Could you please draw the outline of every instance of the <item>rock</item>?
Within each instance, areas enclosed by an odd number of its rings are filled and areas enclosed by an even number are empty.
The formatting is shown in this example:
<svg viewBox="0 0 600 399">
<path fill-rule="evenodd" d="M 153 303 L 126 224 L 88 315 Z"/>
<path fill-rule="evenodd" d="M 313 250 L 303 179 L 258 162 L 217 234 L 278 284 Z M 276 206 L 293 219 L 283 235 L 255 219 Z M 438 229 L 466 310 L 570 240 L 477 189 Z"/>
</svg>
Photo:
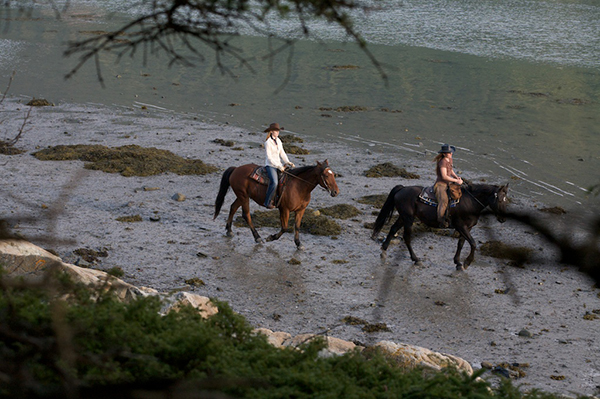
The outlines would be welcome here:
<svg viewBox="0 0 600 399">
<path fill-rule="evenodd" d="M 533 334 L 529 331 L 526 329 L 522 329 L 518 334 L 520 337 L 529 338 L 533 337 Z"/>
<path fill-rule="evenodd" d="M 186 200 L 186 196 L 180 193 L 177 193 L 172 196 L 173 201 L 174 200 L 180 202 L 182 202 Z"/>
<path fill-rule="evenodd" d="M 269 343 L 274 346 L 279 348 L 284 347 L 284 342 L 289 341 L 292 337 L 290 333 L 284 332 L 273 332 L 272 330 L 265 328 L 258 328 L 254 330 L 256 333 L 260 333 L 266 336 Z"/>
<path fill-rule="evenodd" d="M 490 370 L 494 368 L 494 366 L 493 364 L 489 362 L 484 361 L 481 363 L 481 367 L 487 369 L 489 369 Z"/>
<path fill-rule="evenodd" d="M 167 304 L 161 311 L 162 315 L 168 313 L 171 311 L 179 311 L 182 306 L 189 305 L 198 310 L 201 315 L 206 318 L 218 313 L 218 308 L 211 302 L 210 298 L 186 292 L 178 292 L 166 300 Z"/>
<path fill-rule="evenodd" d="M 23 240 L 10 239 L 6 240 L 0 240 L 0 264 L 2 264 L 8 275 L 17 276 L 21 276 L 34 273 L 38 273 L 44 269 L 49 265 L 55 263 L 62 263 L 60 258 L 43 249 Z"/>
<path fill-rule="evenodd" d="M 8 277 L 25 277 L 30 278 L 41 277 L 48 268 L 53 267 L 69 275 L 74 281 L 79 282 L 89 287 L 104 291 L 112 290 L 121 301 L 127 302 L 138 297 L 153 295 L 158 295 L 158 291 L 148 288 L 139 288 L 112 276 L 102 271 L 80 267 L 62 262 L 60 258 L 26 241 L 20 240 L 0 240 L 0 261 L 4 266 Z"/>
<path fill-rule="evenodd" d="M 427 367 L 438 371 L 444 368 L 453 367 L 460 371 L 472 374 L 473 370 L 471 366 L 467 361 L 452 355 L 435 352 L 425 348 L 400 343 L 399 344 L 389 341 L 381 341 L 374 345 L 379 348 L 396 360 L 402 367 L 413 368 L 421 366 Z"/>
<path fill-rule="evenodd" d="M 500 366 L 496 366 L 492 371 L 492 373 L 499 375 L 505 378 L 511 378 L 511 376 L 510 371 L 505 368 Z"/>
<path fill-rule="evenodd" d="M 329 336 L 325 337 L 319 335 L 313 334 L 302 334 L 294 337 L 284 342 L 283 346 L 288 346 L 297 347 L 314 339 L 318 337 L 321 337 L 325 339 L 327 343 L 327 351 L 335 355 L 342 355 L 346 353 L 350 352 L 357 348 L 356 344 L 352 342 Z"/>
</svg>

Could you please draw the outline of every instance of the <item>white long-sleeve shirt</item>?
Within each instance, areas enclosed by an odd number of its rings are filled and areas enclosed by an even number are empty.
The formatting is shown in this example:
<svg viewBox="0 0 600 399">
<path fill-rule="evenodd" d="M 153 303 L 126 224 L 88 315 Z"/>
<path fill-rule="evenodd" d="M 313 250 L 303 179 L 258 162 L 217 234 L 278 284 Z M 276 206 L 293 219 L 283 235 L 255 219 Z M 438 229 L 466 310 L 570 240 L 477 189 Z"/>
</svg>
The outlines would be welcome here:
<svg viewBox="0 0 600 399">
<path fill-rule="evenodd" d="M 283 148 L 283 144 L 279 138 L 274 139 L 272 138 L 268 138 L 265 143 L 266 155 L 266 161 L 264 165 L 273 167 L 282 170 L 284 164 L 290 163 L 290 162 Z M 283 160 L 283 165 L 281 161 L 281 160 Z"/>
</svg>

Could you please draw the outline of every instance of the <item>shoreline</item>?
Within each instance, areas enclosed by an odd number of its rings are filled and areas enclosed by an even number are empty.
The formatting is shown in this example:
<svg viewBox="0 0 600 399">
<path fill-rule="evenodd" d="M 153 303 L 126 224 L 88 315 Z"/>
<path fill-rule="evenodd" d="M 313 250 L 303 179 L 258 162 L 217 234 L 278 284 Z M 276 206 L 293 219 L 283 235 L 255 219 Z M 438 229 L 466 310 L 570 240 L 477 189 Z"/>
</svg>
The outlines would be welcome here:
<svg viewBox="0 0 600 399">
<path fill-rule="evenodd" d="M 61 104 L 53 107 L 36 108 L 17 147 L 27 151 L 22 155 L 0 156 L 5 171 L 0 218 L 20 218 L 12 227 L 34 243 L 57 252 L 66 263 L 81 261 L 72 251 L 82 248 L 108 252 L 91 267 L 103 269 L 120 266 L 126 274 L 122 278 L 131 284 L 169 291 L 181 289 L 226 301 L 255 326 L 296 334 L 321 333 L 364 344 L 389 339 L 459 356 L 478 369 L 482 362 L 528 364 L 525 377 L 512 381 L 525 389 L 538 388 L 549 392 L 597 395 L 600 382 L 600 356 L 597 332 L 600 320 L 583 320 L 585 312 L 600 308 L 598 291 L 585 276 L 554 261 L 555 251 L 529 230 L 513 223 L 481 222 L 471 231 L 479 245 L 491 239 L 535 249 L 537 262 L 518 269 L 506 261 L 476 254 L 475 262 L 464 272 L 456 273 L 452 262 L 457 240 L 446 235 L 423 233 L 414 235 L 413 245 L 425 266 L 414 267 L 401 240 L 393 240 L 386 260 L 381 260 L 379 244 L 371 240 L 366 224 L 374 221 L 377 209 L 356 200 L 368 195 L 387 194 L 394 185 L 429 185 L 435 180 L 431 156 L 407 160 L 368 149 L 361 152 L 338 143 L 311 140 L 298 145 L 310 151 L 308 155 L 288 154 L 297 167 L 328 159 L 341 192 L 335 199 L 320 190 L 313 191 L 310 210 L 348 203 L 361 211 L 357 217 L 337 221 L 343 228 L 337 237 L 300 235 L 306 250 L 297 252 L 290 232 L 275 241 L 256 246 L 248 227 L 233 227 L 234 238 L 224 238 L 226 213 L 235 196 L 230 189 L 219 217 L 213 221 L 214 201 L 222 173 L 229 166 L 264 162 L 262 130 L 255 132 L 224 124 L 209 124 L 190 116 L 119 107 Z M 84 169 L 82 161 L 40 161 L 29 154 L 45 147 L 63 144 L 99 144 L 113 147 L 131 144 L 166 149 L 187 159 L 199 159 L 220 169 L 217 173 L 195 176 L 168 174 L 146 177 L 129 177 Z M 3 135 L 10 139 L 22 124 L 23 105 L 8 97 L 1 106 Z M 368 178 L 362 172 L 385 161 L 420 175 L 420 179 Z M 373 323 L 385 323 L 390 331 L 365 332 L 340 320 L 348 315 Z M 116 218 L 140 214 L 142 222 L 122 223 Z M 537 205 L 516 196 L 513 206 L 529 208 Z M 499 185 L 488 176 L 471 176 L 471 181 Z M 258 231 L 264 238 L 277 229 L 259 226 Z M 232 140 L 236 145 L 228 147 L 215 143 L 215 139 Z M 197 287 L 185 283 L 189 279 L 200 279 Z M 183 202 L 172 199 L 178 192 L 186 197 Z M 251 212 L 265 209 L 252 202 Z M 54 242 L 42 239 L 54 235 Z M 519 335 L 525 329 L 530 335 Z"/>
</svg>

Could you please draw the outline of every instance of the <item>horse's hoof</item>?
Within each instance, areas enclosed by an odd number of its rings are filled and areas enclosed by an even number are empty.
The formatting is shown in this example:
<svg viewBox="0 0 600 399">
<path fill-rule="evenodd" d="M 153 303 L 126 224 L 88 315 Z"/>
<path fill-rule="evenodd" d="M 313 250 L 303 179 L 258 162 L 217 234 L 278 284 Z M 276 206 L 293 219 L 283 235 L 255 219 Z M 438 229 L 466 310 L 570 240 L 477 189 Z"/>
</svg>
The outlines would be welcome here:
<svg viewBox="0 0 600 399">
<path fill-rule="evenodd" d="M 381 259 L 384 259 L 384 261 L 387 257 L 387 252 L 384 250 L 383 249 L 380 255 Z"/>
<path fill-rule="evenodd" d="M 424 265 L 422 261 L 418 260 L 419 261 L 415 261 L 414 265 L 418 267 L 423 267 Z"/>
<path fill-rule="evenodd" d="M 297 246 L 297 250 L 305 250 L 305 246 L 302 244 L 298 245 Z"/>
<path fill-rule="evenodd" d="M 465 266 L 464 268 L 462 264 L 457 264 L 456 266 L 456 270 L 459 271 L 465 271 Z"/>
<path fill-rule="evenodd" d="M 233 238 L 234 235 L 233 234 L 231 231 L 229 231 L 225 233 L 226 237 L 231 238 Z"/>
<path fill-rule="evenodd" d="M 268 242 L 274 241 L 275 239 L 273 235 L 269 236 L 268 236 L 266 240 Z"/>
<path fill-rule="evenodd" d="M 256 238 L 255 241 L 258 244 L 263 244 L 264 242 L 264 240 L 263 239 L 259 237 L 260 238 Z"/>
</svg>

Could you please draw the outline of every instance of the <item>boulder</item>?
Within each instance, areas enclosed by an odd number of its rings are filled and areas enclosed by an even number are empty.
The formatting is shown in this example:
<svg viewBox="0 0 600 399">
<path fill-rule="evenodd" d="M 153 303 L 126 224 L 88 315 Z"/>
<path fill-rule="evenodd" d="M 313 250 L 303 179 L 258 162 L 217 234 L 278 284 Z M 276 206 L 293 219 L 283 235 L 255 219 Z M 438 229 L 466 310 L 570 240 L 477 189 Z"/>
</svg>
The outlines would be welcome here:
<svg viewBox="0 0 600 399">
<path fill-rule="evenodd" d="M 254 330 L 257 334 L 258 333 L 262 334 L 266 336 L 269 343 L 274 346 L 280 348 L 284 347 L 284 343 L 288 341 L 292 338 L 291 334 L 284 332 L 273 332 L 272 330 L 265 328 L 258 328 Z"/>
<path fill-rule="evenodd" d="M 179 292 L 166 299 L 167 304 L 161 311 L 162 315 L 172 311 L 179 311 L 182 306 L 189 305 L 195 308 L 205 319 L 218 313 L 218 308 L 211 302 L 210 298 L 187 292 Z"/>
<path fill-rule="evenodd" d="M 375 347 L 380 349 L 386 354 L 396 361 L 400 366 L 408 368 L 425 367 L 437 370 L 441 370 L 448 367 L 452 367 L 469 374 L 473 374 L 473 369 L 467 361 L 455 356 L 432 351 L 428 349 L 401 343 L 396 343 L 389 341 L 382 341 L 375 344 Z"/>
<path fill-rule="evenodd" d="M 273 332 L 272 330 L 265 328 L 259 328 L 253 331 L 266 335 L 269 343 L 276 347 L 282 348 L 287 347 L 297 347 L 318 337 L 325 339 L 326 343 L 325 356 L 332 355 L 342 355 L 358 348 L 362 350 L 362 347 L 358 347 L 352 342 L 333 337 L 311 334 L 301 334 L 294 337 L 290 334 L 285 332 Z"/>
<path fill-rule="evenodd" d="M 34 274 L 38 274 L 48 266 L 54 263 L 62 263 L 61 259 L 47 251 L 24 240 L 12 239 L 0 240 L 0 264 L 2 264 L 7 274 L 14 276 L 24 276 Z"/>
<path fill-rule="evenodd" d="M 48 268 L 53 267 L 69 275 L 74 281 L 79 282 L 88 287 L 104 291 L 112 290 L 121 301 L 127 302 L 137 298 L 152 295 L 158 295 L 158 291 L 148 288 L 134 286 L 110 275 L 103 271 L 80 267 L 62 262 L 60 258 L 41 248 L 27 241 L 10 239 L 12 240 L 0 240 L 0 261 L 9 277 L 22 277 L 29 279 L 41 277 Z"/>
</svg>

